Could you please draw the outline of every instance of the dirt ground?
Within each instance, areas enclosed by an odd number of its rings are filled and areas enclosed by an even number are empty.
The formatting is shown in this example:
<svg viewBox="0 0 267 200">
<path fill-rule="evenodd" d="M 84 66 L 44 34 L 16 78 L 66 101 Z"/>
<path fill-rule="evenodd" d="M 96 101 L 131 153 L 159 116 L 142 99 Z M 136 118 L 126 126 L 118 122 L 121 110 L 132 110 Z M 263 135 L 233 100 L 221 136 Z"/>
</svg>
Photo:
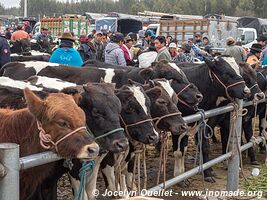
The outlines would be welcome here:
<svg viewBox="0 0 267 200">
<path fill-rule="evenodd" d="M 156 185 L 157 176 L 159 161 L 159 154 L 155 151 L 154 147 L 149 147 L 147 154 L 147 162 L 148 189 Z M 216 174 L 216 183 L 211 183 L 205 182 L 205 187 L 210 191 L 217 191 L 226 190 L 227 178 L 227 174 L 226 163 L 221 163 L 213 167 Z M 199 174 L 192 177 L 188 180 L 189 184 L 185 187 L 180 187 L 178 184 L 167 190 L 171 190 L 176 193 L 180 193 L 182 191 L 203 191 L 204 189 L 202 180 L 202 176 Z M 261 173 L 266 169 L 266 182 L 264 181 L 260 185 L 266 192 L 267 184 L 267 172 L 266 168 L 263 164 L 265 159 L 265 155 L 257 153 L 257 159 L 263 165 L 257 166 L 249 164 L 249 160 L 244 153 L 243 156 L 243 165 L 244 169 L 245 177 L 252 177 L 251 173 L 253 168 L 258 167 L 256 168 L 261 168 L 260 174 Z M 69 200 L 73 198 L 69 181 L 67 176 L 65 176 L 59 181 L 58 194 L 58 200 Z M 185 164 L 187 170 L 192 169 L 194 165 L 194 160 L 196 148 L 193 141 L 193 138 L 190 138 L 190 143 L 186 157 Z M 171 149 L 171 141 L 169 141 L 170 147 L 168 156 L 167 167 L 167 180 L 173 178 L 173 157 Z M 211 158 L 215 158 L 221 155 L 221 144 L 213 144 L 211 141 Z M 202 197 L 182 197 L 178 195 L 174 195 L 171 197 L 164 197 L 161 199 L 171 200 L 182 199 L 186 200 L 193 199 L 206 199 Z M 105 189 L 105 185 L 103 180 L 102 175 L 99 174 L 97 184 L 97 189 L 99 189 L 100 193 L 104 193 Z M 245 182 L 240 172 L 240 184 L 239 189 L 246 192 Z M 265 197 L 258 198 L 244 197 L 233 198 L 235 199 L 267 199 L 267 194 L 264 194 Z M 222 200 L 227 198 L 215 197 L 210 197 L 207 199 L 211 200 L 215 199 Z M 103 198 L 96 198 L 100 200 L 113 199 L 101 197 Z M 251 186 L 253 186 L 253 181 L 250 181 Z M 221 137 L 217 136 L 218 140 Z"/>
</svg>

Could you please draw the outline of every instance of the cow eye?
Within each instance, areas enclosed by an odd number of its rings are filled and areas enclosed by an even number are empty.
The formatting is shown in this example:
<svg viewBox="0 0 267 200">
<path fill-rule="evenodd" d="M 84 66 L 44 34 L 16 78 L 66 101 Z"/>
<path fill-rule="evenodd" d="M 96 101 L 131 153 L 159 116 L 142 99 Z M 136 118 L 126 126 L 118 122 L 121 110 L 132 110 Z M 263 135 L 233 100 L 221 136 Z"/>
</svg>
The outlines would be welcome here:
<svg viewBox="0 0 267 200">
<path fill-rule="evenodd" d="M 57 122 L 58 125 L 63 128 L 70 128 L 70 127 L 69 123 L 63 120 L 61 120 Z"/>
</svg>

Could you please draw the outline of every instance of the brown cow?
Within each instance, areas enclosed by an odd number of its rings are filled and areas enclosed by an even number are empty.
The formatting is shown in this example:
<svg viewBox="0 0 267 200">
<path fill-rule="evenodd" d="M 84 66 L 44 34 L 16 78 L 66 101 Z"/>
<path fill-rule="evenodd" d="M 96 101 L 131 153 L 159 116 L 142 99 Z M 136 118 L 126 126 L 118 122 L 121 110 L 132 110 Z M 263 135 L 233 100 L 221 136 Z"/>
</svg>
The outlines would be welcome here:
<svg viewBox="0 0 267 200">
<path fill-rule="evenodd" d="M 75 102 L 79 97 L 78 95 L 72 96 L 60 93 L 55 94 L 51 94 L 43 101 L 27 88 L 24 91 L 24 93 L 28 107 L 28 108 L 18 110 L 6 109 L 0 109 L 0 142 L 10 142 L 20 144 L 20 157 L 42 152 L 50 148 L 64 158 L 94 159 L 98 154 L 99 150 L 99 146 L 95 143 L 93 138 L 87 132 L 86 127 L 86 121 L 84 112 L 78 106 Z M 27 170 L 21 171 L 20 186 L 20 199 L 28 199 L 36 189 L 37 185 L 41 183 L 52 171 L 55 163 L 45 165 L 40 166 Z M 51 136 L 51 140 L 46 141 L 39 138 L 39 134 L 47 137 L 49 135 Z"/>
</svg>

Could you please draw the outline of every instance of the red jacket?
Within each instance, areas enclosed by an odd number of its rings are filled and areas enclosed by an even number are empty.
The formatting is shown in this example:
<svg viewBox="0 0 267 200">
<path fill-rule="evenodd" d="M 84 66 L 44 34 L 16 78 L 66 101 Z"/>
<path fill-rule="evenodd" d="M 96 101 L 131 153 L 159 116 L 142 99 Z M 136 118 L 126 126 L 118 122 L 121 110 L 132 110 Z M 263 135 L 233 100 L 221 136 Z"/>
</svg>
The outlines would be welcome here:
<svg viewBox="0 0 267 200">
<path fill-rule="evenodd" d="M 121 47 L 122 51 L 123 49 L 125 59 L 128 66 L 129 62 L 130 64 L 132 60 L 130 53 L 130 52 L 127 46 L 123 44 Z"/>
</svg>

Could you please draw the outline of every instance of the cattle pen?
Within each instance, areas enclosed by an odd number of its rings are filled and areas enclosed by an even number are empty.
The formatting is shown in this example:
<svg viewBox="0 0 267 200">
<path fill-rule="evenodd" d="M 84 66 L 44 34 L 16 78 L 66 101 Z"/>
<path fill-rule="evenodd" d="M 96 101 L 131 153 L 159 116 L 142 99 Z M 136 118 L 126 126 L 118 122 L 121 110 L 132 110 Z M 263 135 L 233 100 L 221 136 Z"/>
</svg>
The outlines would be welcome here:
<svg viewBox="0 0 267 200">
<path fill-rule="evenodd" d="M 62 159 L 57 154 L 50 152 L 41 153 L 19 158 L 19 144 L 3 143 L 0 146 L 0 199 L 7 200 L 19 200 L 19 171 L 41 165 L 53 162 Z M 152 188 L 148 189 L 148 191 L 160 191 L 171 187 L 176 184 L 193 176 L 200 172 L 221 162 L 228 159 L 227 191 L 235 191 L 238 189 L 239 181 L 239 167 L 240 159 L 239 157 L 241 152 L 246 150 L 251 147 L 256 143 L 263 142 L 265 138 L 262 136 L 258 136 L 255 141 L 251 141 L 241 146 L 242 114 L 241 114 L 230 124 L 235 126 L 236 131 L 236 135 L 230 135 L 230 143 L 238 145 L 233 145 L 231 151 L 205 163 L 201 166 L 198 166 L 180 175 L 168 180 L 164 183 L 162 183 Z M 226 113 L 231 112 L 231 113 L 236 112 L 234 104 L 229 104 L 229 105 L 206 111 L 204 115 L 205 119 Z M 196 122 L 203 119 L 203 114 L 199 113 L 184 117 L 184 120 L 188 123 Z M 236 100 L 239 110 L 248 106 L 253 105 L 253 102 L 243 102 L 243 100 Z M 267 103 L 266 98 L 257 102 L 258 103 Z"/>
</svg>

